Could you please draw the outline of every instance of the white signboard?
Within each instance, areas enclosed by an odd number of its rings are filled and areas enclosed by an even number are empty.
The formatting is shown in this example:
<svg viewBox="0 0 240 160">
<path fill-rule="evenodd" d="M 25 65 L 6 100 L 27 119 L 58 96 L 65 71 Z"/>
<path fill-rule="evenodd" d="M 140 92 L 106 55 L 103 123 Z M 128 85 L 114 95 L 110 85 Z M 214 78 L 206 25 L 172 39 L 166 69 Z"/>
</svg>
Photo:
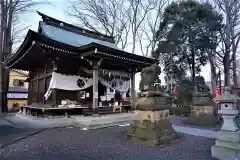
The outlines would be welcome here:
<svg viewBox="0 0 240 160">
<path fill-rule="evenodd" d="M 28 93 L 8 93 L 7 96 L 7 98 L 14 99 L 27 99 L 28 97 Z"/>
</svg>

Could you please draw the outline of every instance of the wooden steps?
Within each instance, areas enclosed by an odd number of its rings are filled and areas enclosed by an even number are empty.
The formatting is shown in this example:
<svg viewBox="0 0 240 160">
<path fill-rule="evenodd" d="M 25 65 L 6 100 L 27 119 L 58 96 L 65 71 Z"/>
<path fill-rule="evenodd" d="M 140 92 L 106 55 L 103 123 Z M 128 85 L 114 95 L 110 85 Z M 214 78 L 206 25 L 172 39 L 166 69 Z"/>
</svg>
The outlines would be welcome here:
<svg viewBox="0 0 240 160">
<path fill-rule="evenodd" d="M 97 108 L 97 112 L 99 115 L 103 115 L 110 114 L 120 113 L 120 111 L 118 108 L 115 113 L 114 111 L 113 113 L 113 107 L 105 106 L 107 107 L 99 107 Z M 86 116 L 90 116 L 94 113 L 93 112 L 92 108 L 84 108 L 83 111 L 83 115 Z M 126 112 L 125 108 L 123 106 L 122 111 L 122 112 Z"/>
</svg>

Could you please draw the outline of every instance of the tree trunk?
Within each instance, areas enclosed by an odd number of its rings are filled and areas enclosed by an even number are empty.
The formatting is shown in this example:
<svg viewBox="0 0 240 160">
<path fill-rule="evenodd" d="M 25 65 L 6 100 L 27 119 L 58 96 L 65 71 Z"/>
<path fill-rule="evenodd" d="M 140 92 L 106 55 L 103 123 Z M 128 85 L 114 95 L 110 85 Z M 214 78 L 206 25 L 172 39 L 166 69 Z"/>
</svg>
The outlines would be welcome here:
<svg viewBox="0 0 240 160">
<path fill-rule="evenodd" d="M 192 62 L 191 66 L 192 65 L 191 67 L 192 71 L 192 82 L 194 85 L 195 75 L 195 54 L 194 49 L 195 48 L 191 47 L 191 52 Z"/>
<path fill-rule="evenodd" d="M 230 57 L 228 53 L 226 54 L 225 54 L 223 59 L 224 71 L 224 86 L 229 86 L 230 84 Z"/>
<path fill-rule="evenodd" d="M 136 33 L 133 33 L 133 43 L 132 50 L 132 54 L 134 54 L 136 45 Z"/>
<path fill-rule="evenodd" d="M 237 71 L 236 56 L 236 55 L 237 54 L 233 53 L 233 80 L 234 86 L 238 86 L 238 82 Z"/>
<path fill-rule="evenodd" d="M 225 44 L 226 50 L 225 50 L 226 52 L 223 59 L 224 71 L 224 80 L 225 86 L 229 86 L 230 84 L 230 68 L 231 64 L 230 60 L 231 50 L 231 31 L 232 23 L 231 10 L 230 6 L 227 6 L 226 9 L 226 32 L 225 30 L 226 36 L 226 40 Z"/>
<path fill-rule="evenodd" d="M 216 69 L 215 60 L 213 58 L 215 57 L 209 57 L 209 60 L 211 72 L 211 85 L 212 89 L 211 87 L 213 94 L 214 92 L 214 90 L 217 86 L 217 76 Z"/>
</svg>

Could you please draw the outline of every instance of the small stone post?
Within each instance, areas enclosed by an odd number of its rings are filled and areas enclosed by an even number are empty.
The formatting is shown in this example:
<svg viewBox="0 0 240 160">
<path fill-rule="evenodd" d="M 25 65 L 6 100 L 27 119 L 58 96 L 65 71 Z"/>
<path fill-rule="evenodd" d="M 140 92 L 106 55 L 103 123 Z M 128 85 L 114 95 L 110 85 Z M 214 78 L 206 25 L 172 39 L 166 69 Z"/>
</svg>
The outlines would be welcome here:
<svg viewBox="0 0 240 160">
<path fill-rule="evenodd" d="M 235 123 L 234 119 L 235 119 L 239 112 L 237 108 L 237 100 L 240 99 L 240 98 L 230 93 L 230 89 L 226 86 L 224 94 L 219 96 L 215 98 L 215 102 L 220 104 L 220 110 L 217 112 L 222 116 L 223 120 L 223 124 L 220 131 L 218 133 L 215 143 L 211 148 L 211 151 L 212 157 L 222 160 L 231 158 L 240 157 L 240 132 L 238 127 Z"/>
</svg>

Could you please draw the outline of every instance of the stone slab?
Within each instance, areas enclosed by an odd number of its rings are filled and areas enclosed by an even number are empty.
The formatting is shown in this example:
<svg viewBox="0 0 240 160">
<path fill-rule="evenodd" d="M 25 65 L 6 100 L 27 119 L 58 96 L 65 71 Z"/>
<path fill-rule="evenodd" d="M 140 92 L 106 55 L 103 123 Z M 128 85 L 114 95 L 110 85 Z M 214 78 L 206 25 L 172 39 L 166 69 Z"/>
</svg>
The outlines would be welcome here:
<svg viewBox="0 0 240 160">
<path fill-rule="evenodd" d="M 216 140 L 215 143 L 216 146 L 227 148 L 231 149 L 238 150 L 240 151 L 240 144 L 238 143 L 229 142 L 225 141 Z"/>
<path fill-rule="evenodd" d="M 98 116 L 94 117 L 90 116 L 73 116 L 70 118 L 74 119 L 75 125 L 76 126 L 85 127 L 83 128 L 92 129 L 102 128 L 109 127 L 124 124 L 128 123 L 132 123 L 132 122 L 134 115 L 133 113 L 123 113 L 119 114 L 107 115 L 102 116 Z"/>
<path fill-rule="evenodd" d="M 220 160 L 227 160 L 227 159 L 235 157 L 240 158 L 240 150 L 236 150 L 228 148 L 218 146 L 214 145 L 211 148 L 212 157 L 217 159 Z"/>
<path fill-rule="evenodd" d="M 200 116 L 191 115 L 183 122 L 186 124 L 201 126 L 217 126 L 215 125 L 219 124 L 219 120 L 213 115 L 205 114 L 207 115 L 198 115 Z"/>
<path fill-rule="evenodd" d="M 217 139 L 221 141 L 224 141 L 236 143 L 240 143 L 240 131 L 235 132 L 223 131 L 222 130 L 218 132 L 217 135 Z"/>
</svg>

